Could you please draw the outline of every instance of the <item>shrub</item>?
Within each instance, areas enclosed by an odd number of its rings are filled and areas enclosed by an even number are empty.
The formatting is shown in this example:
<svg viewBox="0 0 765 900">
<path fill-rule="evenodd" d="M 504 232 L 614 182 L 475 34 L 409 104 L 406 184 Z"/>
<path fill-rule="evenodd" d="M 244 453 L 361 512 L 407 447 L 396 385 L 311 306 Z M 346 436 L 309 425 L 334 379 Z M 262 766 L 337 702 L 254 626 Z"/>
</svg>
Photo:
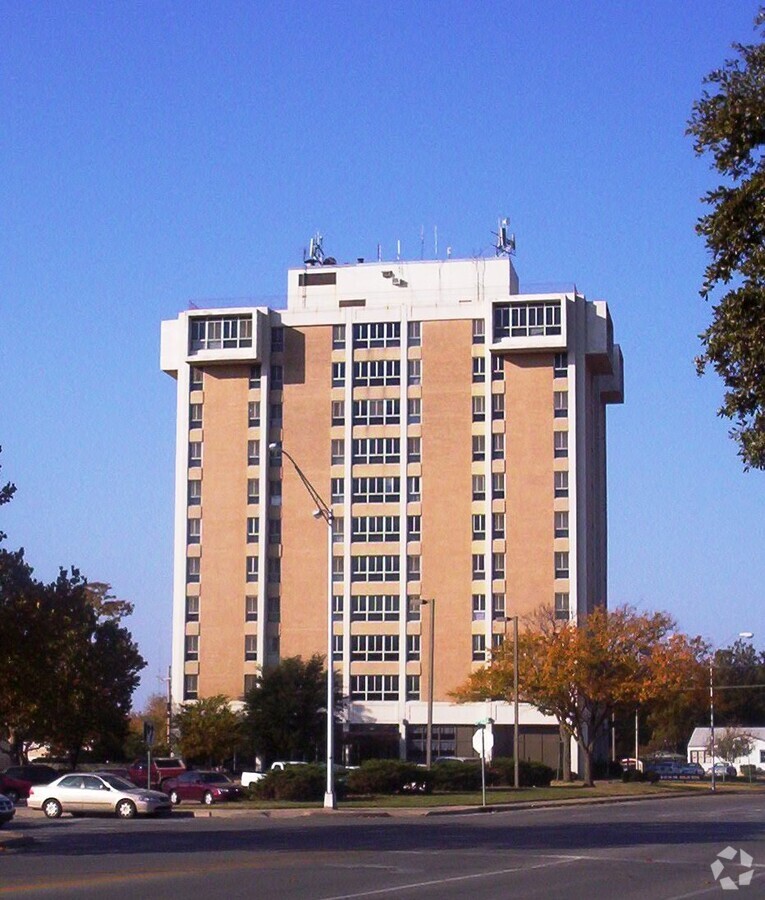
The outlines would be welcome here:
<svg viewBox="0 0 765 900">
<path fill-rule="evenodd" d="M 481 785 L 481 765 L 476 763 L 459 761 L 446 761 L 434 765 L 431 771 L 433 782 L 433 789 L 441 791 L 468 791 L 477 790 Z"/>
<path fill-rule="evenodd" d="M 393 794 L 414 791 L 430 793 L 433 781 L 431 772 L 414 764 L 396 760 L 378 760 L 367 760 L 361 767 L 348 772 L 346 786 L 349 793 L 366 795 L 373 794 Z"/>
<path fill-rule="evenodd" d="M 320 800 L 324 797 L 326 779 L 325 771 L 322 767 L 314 765 L 290 766 L 281 771 L 270 771 L 265 778 L 253 785 L 251 789 L 252 795 L 261 799 L 284 801 L 299 801 L 308 802 Z"/>
<path fill-rule="evenodd" d="M 540 762 L 519 760 L 519 782 L 521 787 L 540 786 L 549 786 L 555 775 L 554 769 Z M 506 757 L 500 757 L 492 761 L 491 768 L 491 783 L 507 785 L 514 785 L 514 759 Z"/>
<path fill-rule="evenodd" d="M 660 780 L 660 776 L 656 771 L 649 769 L 647 772 L 634 769 L 628 769 L 622 772 L 622 781 L 625 783 L 644 782 L 648 782 L 652 784 L 657 784 Z"/>
<path fill-rule="evenodd" d="M 742 776 L 749 780 L 756 780 L 758 773 L 758 767 L 754 765 L 749 765 L 745 764 L 740 766 L 740 771 Z"/>
</svg>

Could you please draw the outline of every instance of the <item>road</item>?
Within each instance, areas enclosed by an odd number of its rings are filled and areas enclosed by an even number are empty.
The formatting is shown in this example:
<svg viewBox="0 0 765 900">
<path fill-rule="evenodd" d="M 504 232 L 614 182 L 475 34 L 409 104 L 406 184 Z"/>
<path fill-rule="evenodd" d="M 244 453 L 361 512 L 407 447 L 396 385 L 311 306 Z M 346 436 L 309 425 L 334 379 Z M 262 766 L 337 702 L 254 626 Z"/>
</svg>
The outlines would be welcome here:
<svg viewBox="0 0 765 900">
<path fill-rule="evenodd" d="M 686 900 L 719 896 L 723 892 L 710 867 L 719 852 L 731 845 L 737 852 L 735 861 L 724 860 L 723 876 L 736 880 L 749 869 L 740 864 L 740 848 L 753 856 L 753 880 L 732 897 L 765 897 L 765 794 L 719 794 L 635 802 L 451 815 L 374 817 L 345 813 L 278 818 L 257 815 L 203 818 L 166 817 L 158 820 L 70 819 L 49 821 L 28 810 L 7 828 L 22 831 L 35 839 L 28 849 L 0 854 L 0 898 L 176 898 L 278 898 L 282 900 L 349 900 L 353 898 L 398 898 L 427 900 L 469 897 L 473 900 L 555 898 L 598 900 Z"/>
</svg>

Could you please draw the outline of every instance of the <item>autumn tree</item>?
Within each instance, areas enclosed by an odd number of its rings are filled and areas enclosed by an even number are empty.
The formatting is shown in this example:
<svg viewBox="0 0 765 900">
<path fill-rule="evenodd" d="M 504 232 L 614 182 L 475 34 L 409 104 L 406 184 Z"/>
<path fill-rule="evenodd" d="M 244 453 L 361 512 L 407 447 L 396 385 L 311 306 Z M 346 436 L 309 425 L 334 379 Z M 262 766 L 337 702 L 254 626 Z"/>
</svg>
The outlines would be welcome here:
<svg viewBox="0 0 765 900">
<path fill-rule="evenodd" d="M 732 45 L 738 55 L 705 77 L 702 98 L 694 104 L 688 127 L 697 155 L 711 154 L 713 168 L 722 176 L 724 182 L 702 198 L 712 210 L 700 219 L 695 229 L 705 240 L 711 259 L 706 268 L 701 294 L 707 300 L 719 286 L 725 290 L 712 310 L 712 323 L 701 336 L 703 351 L 696 361 L 699 374 L 711 365 L 725 383 L 725 396 L 718 414 L 732 421 L 731 435 L 737 443 L 744 467 L 765 468 L 765 154 L 765 42 Z M 761 8 L 754 25 L 759 29 L 765 22 L 765 10 Z"/>
<path fill-rule="evenodd" d="M 611 611 L 598 607 L 579 623 L 557 620 L 552 609 L 543 608 L 525 621 L 518 645 L 519 670 L 518 675 L 520 699 L 555 717 L 563 734 L 575 738 L 584 759 L 584 782 L 592 785 L 594 751 L 612 712 L 619 709 L 634 709 L 636 705 L 658 696 L 670 697 L 705 679 L 703 659 L 706 648 L 699 638 L 691 639 L 676 633 L 674 620 L 665 613 L 640 614 L 631 607 L 625 606 Z M 474 673 L 454 695 L 458 700 L 467 701 L 488 698 L 511 700 L 513 695 L 513 648 L 507 643 L 495 652 L 489 665 Z"/>
<path fill-rule="evenodd" d="M 182 755 L 186 761 L 200 762 L 208 766 L 218 765 L 234 756 L 242 746 L 242 728 L 243 718 L 241 714 L 232 710 L 229 698 L 223 695 L 214 695 L 185 705 L 176 715 L 175 723 L 179 733 L 179 743 Z"/>
<path fill-rule="evenodd" d="M 160 693 L 155 693 L 148 698 L 141 710 L 132 710 L 129 719 L 129 729 L 124 749 L 125 758 L 131 759 L 146 755 L 148 749 L 144 739 L 144 722 L 150 722 L 154 727 L 155 741 L 151 751 L 158 756 L 166 756 L 171 752 L 167 742 L 167 697 Z"/>
</svg>

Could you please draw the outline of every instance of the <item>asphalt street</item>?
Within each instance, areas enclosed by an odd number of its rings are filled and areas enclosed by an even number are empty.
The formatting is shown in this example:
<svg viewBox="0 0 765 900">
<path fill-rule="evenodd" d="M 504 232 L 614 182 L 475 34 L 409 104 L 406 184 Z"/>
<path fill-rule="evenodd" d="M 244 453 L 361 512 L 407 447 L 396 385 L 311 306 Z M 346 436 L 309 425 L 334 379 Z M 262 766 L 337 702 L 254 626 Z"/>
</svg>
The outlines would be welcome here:
<svg viewBox="0 0 765 900">
<path fill-rule="evenodd" d="M 34 838 L 28 847 L 0 853 L 0 897 L 105 898 L 284 898 L 288 900 L 349 900 L 353 898 L 534 898 L 682 900 L 720 896 L 765 897 L 765 794 L 723 794 L 623 803 L 443 815 L 379 817 L 339 812 L 276 818 L 255 814 L 190 819 L 174 815 L 157 820 L 73 819 L 48 820 L 25 809 L 7 829 Z M 726 878 L 738 893 L 722 890 Z"/>
</svg>

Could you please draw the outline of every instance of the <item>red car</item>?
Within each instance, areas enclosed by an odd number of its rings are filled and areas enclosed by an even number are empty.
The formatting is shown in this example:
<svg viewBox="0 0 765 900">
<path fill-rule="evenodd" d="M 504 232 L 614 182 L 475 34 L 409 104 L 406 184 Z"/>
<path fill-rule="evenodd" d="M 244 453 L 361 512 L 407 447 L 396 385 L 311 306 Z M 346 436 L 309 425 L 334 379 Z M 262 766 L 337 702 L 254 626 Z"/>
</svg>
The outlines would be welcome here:
<svg viewBox="0 0 765 900">
<path fill-rule="evenodd" d="M 223 773 L 214 771 L 191 770 L 184 773 L 164 783 L 163 791 L 169 794 L 172 805 L 177 805 L 183 800 L 198 801 L 207 805 L 222 801 L 240 799 L 244 794 L 242 788 Z"/>
<path fill-rule="evenodd" d="M 150 788 L 165 791 L 165 784 L 167 780 L 175 778 L 187 770 L 182 759 L 173 757 L 166 758 L 159 757 L 151 759 Z M 129 780 L 140 787 L 149 787 L 147 775 L 148 764 L 146 759 L 139 759 L 134 762 L 128 771 Z"/>
<path fill-rule="evenodd" d="M 50 766 L 44 765 L 23 765 L 9 767 L 0 774 L 0 792 L 10 799 L 14 804 L 21 798 L 27 798 L 31 787 L 35 785 L 41 785 L 48 784 L 61 774 Z"/>
</svg>

